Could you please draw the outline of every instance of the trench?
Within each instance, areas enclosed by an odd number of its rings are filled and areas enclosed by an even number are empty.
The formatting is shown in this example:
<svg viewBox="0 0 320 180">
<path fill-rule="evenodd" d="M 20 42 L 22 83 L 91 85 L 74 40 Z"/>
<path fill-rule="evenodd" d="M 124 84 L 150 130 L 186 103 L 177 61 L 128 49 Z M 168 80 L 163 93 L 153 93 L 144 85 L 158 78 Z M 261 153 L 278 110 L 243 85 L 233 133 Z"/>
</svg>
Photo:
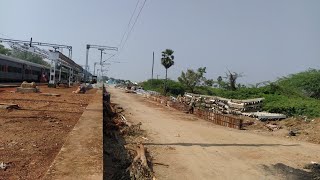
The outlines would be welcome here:
<svg viewBox="0 0 320 180">
<path fill-rule="evenodd" d="M 119 130 L 114 125 L 113 119 L 115 114 L 112 110 L 110 102 L 110 94 L 106 92 L 105 86 L 103 89 L 103 180 L 125 180 L 130 179 L 130 174 L 127 169 L 131 163 L 129 154 L 124 146 L 125 142 L 124 138 L 120 134 Z"/>
</svg>

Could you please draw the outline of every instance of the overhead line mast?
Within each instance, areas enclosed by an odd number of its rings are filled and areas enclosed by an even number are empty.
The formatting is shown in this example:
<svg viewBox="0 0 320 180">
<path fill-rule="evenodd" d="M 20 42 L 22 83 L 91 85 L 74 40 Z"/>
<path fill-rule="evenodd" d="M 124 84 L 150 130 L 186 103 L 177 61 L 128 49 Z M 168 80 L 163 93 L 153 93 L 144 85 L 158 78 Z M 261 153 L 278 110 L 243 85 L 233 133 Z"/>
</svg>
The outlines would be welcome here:
<svg viewBox="0 0 320 180">
<path fill-rule="evenodd" d="M 102 66 L 103 65 L 102 58 L 102 54 L 104 50 L 111 50 L 118 51 L 118 47 L 105 46 L 99 45 L 93 45 L 87 44 L 86 47 L 86 65 L 85 69 L 86 67 L 85 76 L 85 80 L 88 81 L 88 72 L 89 70 L 88 65 L 89 53 L 89 49 L 92 48 L 100 50 L 101 52 L 100 65 Z M 101 71 L 102 71 L 102 67 L 101 66 Z"/>
<path fill-rule="evenodd" d="M 68 56 L 71 60 L 72 56 L 72 46 L 56 44 L 49 43 L 37 42 L 33 42 L 31 37 L 30 41 L 17 40 L 11 39 L 0 38 L 0 42 L 6 42 L 15 44 L 16 43 L 28 44 L 30 48 L 31 46 L 32 48 L 32 45 L 42 46 L 51 47 L 55 49 L 56 51 L 56 49 L 65 48 L 69 50 L 69 56 Z"/>
</svg>

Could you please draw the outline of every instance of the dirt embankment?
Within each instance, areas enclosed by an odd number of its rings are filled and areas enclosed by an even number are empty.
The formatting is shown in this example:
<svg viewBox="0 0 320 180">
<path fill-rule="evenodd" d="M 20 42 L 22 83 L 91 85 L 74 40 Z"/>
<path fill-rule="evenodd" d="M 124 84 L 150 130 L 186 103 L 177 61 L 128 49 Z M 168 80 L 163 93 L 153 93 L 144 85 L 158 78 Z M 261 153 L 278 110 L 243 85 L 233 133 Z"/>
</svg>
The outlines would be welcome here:
<svg viewBox="0 0 320 180">
<path fill-rule="evenodd" d="M 60 97 L 50 96 L 44 96 L 37 93 L 28 93 L 24 94 L 18 93 L 14 93 L 15 88 L 0 88 L 0 103 L 11 103 L 18 104 L 21 109 L 11 109 L 13 110 L 0 109 L 0 161 L 9 166 L 5 170 L 0 169 L 0 179 L 41 179 L 45 173 L 64 143 L 68 133 L 72 130 L 74 126 L 84 111 L 90 100 L 97 90 L 93 89 L 84 94 L 75 94 L 71 93 L 77 88 L 49 88 L 45 86 L 40 86 L 40 92 L 60 94 Z"/>
<path fill-rule="evenodd" d="M 245 129 L 253 132 L 265 135 L 282 137 L 291 139 L 296 140 L 309 142 L 317 144 L 320 144 L 320 118 L 312 119 L 311 120 L 302 118 L 289 118 L 284 120 L 276 121 L 272 121 L 262 122 L 254 119 L 248 118 L 246 118 L 246 123 L 251 124 L 247 126 L 246 125 Z M 269 126 L 274 128 L 268 128 L 268 126 Z"/>
</svg>

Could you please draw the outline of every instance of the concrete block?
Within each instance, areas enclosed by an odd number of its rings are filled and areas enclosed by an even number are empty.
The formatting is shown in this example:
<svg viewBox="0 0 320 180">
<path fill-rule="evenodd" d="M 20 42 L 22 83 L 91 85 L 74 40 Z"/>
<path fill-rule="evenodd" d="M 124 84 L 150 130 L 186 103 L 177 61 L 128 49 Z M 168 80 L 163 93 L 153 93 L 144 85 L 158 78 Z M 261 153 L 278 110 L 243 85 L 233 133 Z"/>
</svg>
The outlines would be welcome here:
<svg viewBox="0 0 320 180">
<path fill-rule="evenodd" d="M 17 92 L 26 93 L 35 93 L 39 92 L 39 89 L 37 88 L 27 88 L 17 87 Z"/>
</svg>

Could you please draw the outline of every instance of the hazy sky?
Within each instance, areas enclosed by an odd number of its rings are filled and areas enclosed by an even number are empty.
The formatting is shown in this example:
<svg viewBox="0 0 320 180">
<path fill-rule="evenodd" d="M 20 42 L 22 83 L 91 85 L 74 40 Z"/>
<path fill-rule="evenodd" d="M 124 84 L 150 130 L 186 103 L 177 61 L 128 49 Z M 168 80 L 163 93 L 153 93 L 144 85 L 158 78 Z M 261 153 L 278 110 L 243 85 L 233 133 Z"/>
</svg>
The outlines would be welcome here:
<svg viewBox="0 0 320 180">
<path fill-rule="evenodd" d="M 152 52 L 155 51 L 155 76 L 164 77 L 165 70 L 160 63 L 161 51 L 167 48 L 175 50 L 175 65 L 168 70 L 169 77 L 175 79 L 180 75 L 182 70 L 204 66 L 208 67 L 206 77 L 215 79 L 220 75 L 224 75 L 227 69 L 245 74 L 241 81 L 247 83 L 253 83 L 268 80 L 273 80 L 284 75 L 301 71 L 310 68 L 320 68 L 320 0 L 147 0 L 145 5 L 132 33 L 119 56 L 113 59 L 127 63 L 111 64 L 107 75 L 110 76 L 138 81 L 147 79 L 151 77 Z M 85 44 L 95 44 L 113 46 L 118 46 L 137 2 L 137 0 L 53 0 L 0 0 L 0 37 L 7 38 L 6 36 L 16 39 L 29 40 L 32 36 L 34 41 L 64 44 L 73 46 L 73 59 L 81 65 L 85 65 Z M 93 62 L 99 61 L 99 50 L 90 49 L 90 70 L 93 70 Z M 138 10 L 144 1 L 140 0 Z"/>
</svg>

